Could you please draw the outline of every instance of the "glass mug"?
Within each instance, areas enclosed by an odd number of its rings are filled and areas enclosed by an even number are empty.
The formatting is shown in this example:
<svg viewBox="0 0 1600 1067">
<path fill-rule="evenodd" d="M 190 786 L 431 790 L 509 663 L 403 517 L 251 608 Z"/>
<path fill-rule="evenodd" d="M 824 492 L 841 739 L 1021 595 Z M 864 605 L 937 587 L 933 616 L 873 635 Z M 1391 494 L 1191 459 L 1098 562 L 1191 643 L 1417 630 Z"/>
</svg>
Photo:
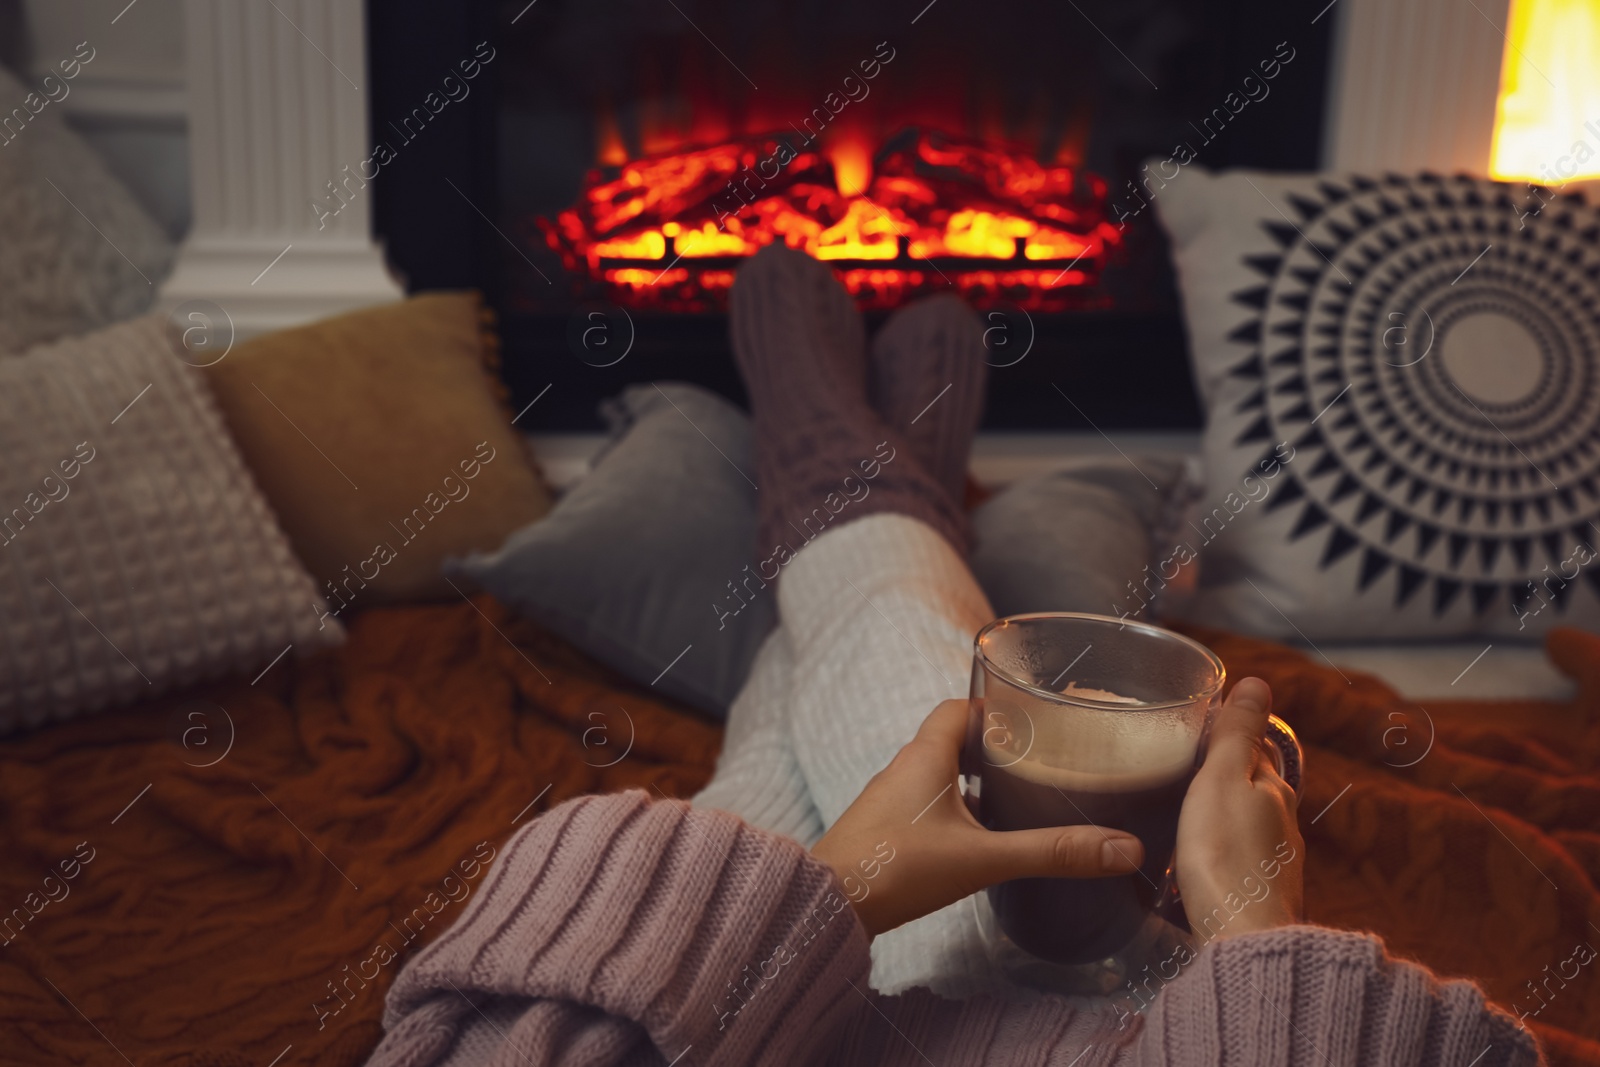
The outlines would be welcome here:
<svg viewBox="0 0 1600 1067">
<path fill-rule="evenodd" d="M 1087 613 L 1040 613 L 997 618 L 976 635 L 969 728 L 961 764 L 967 803 L 980 823 L 996 831 L 1088 824 L 1124 830 L 1144 843 L 1144 862 L 1134 874 L 1101 878 L 1012 880 L 989 888 L 983 920 L 991 950 L 1001 968 L 1023 982 L 1067 992 L 1109 992 L 1158 944 L 1185 940 L 1187 927 L 1177 896 L 1173 862 L 1181 803 L 1202 759 L 1212 712 L 1226 679 L 1222 662 L 1199 642 L 1153 625 Z M 1286 781 L 1299 790 L 1301 753 L 1291 728 L 1273 715 L 1263 742 Z"/>
</svg>

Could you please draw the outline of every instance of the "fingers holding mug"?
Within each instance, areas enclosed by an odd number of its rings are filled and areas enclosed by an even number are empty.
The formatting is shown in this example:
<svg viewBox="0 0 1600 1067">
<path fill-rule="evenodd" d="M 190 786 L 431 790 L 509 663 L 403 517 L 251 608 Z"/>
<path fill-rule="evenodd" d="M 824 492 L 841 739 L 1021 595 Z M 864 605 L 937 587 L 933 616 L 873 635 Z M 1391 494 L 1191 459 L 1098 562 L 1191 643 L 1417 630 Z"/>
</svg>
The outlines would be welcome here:
<svg viewBox="0 0 1600 1067">
<path fill-rule="evenodd" d="M 1272 700 L 1271 688 L 1261 679 L 1251 677 L 1238 682 L 1218 711 L 1211 726 L 1207 753 L 1199 774 L 1209 776 L 1229 775 L 1248 779 L 1254 775 L 1261 753 L 1260 747 L 1267 728 Z"/>
<path fill-rule="evenodd" d="M 1176 867 L 1183 904 L 1193 930 L 1204 928 L 1212 936 L 1264 929 L 1299 921 L 1303 898 L 1302 863 L 1304 844 L 1297 826 L 1298 746 L 1286 724 L 1280 730 L 1270 724 L 1270 689 L 1259 679 L 1248 678 L 1239 682 L 1217 713 L 1207 755 L 1184 800 L 1179 822 Z M 1260 882 L 1270 872 L 1271 894 L 1241 910 L 1225 906 L 1238 898 L 1245 878 Z"/>
</svg>

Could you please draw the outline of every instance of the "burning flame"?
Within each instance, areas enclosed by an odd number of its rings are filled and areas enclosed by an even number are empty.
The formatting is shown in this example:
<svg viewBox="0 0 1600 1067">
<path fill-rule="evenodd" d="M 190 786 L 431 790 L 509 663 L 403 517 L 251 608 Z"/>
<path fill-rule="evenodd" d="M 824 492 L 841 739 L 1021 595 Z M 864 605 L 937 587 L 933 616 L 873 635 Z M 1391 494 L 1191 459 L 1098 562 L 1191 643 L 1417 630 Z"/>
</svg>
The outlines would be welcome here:
<svg viewBox="0 0 1600 1067">
<path fill-rule="evenodd" d="M 1489 168 L 1492 177 L 1504 180 L 1527 180 L 1557 186 L 1571 180 L 1600 177 L 1600 66 L 1600 0 L 1512 0 Z"/>
<path fill-rule="evenodd" d="M 614 116 L 609 108 L 602 108 L 597 117 L 597 162 L 604 166 L 620 166 L 628 160 L 628 153 Z"/>
<path fill-rule="evenodd" d="M 952 286 L 970 297 L 1001 296 L 1036 307 L 1041 293 L 1090 287 L 1122 233 L 1106 218 L 1106 184 L 1065 165 L 1045 165 L 1026 155 L 913 130 L 876 157 L 863 137 L 841 134 L 823 154 L 760 138 L 660 154 L 591 175 L 578 206 L 539 224 L 571 269 L 588 272 L 638 303 L 663 303 L 692 310 L 705 307 L 705 295 L 730 286 L 737 260 L 776 240 L 834 264 L 849 290 L 871 306 L 888 306 L 931 287 Z"/>
<path fill-rule="evenodd" d="M 872 149 L 862 138 L 843 138 L 830 149 L 828 157 L 834 168 L 838 193 L 846 197 L 856 197 L 866 193 L 870 185 L 872 166 Z"/>
</svg>

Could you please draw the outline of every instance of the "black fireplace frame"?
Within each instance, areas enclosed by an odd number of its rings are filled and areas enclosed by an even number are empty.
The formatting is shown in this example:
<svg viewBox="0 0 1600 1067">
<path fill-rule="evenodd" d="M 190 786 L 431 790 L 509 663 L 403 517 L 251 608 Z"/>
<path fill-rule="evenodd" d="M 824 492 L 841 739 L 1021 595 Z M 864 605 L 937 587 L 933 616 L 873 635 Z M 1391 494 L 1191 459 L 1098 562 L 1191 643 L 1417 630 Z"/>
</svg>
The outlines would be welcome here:
<svg viewBox="0 0 1600 1067">
<path fill-rule="evenodd" d="M 551 265 L 541 249 L 527 247 L 500 216 L 498 117 L 504 66 L 489 62 L 465 99 L 451 104 L 374 181 L 375 231 L 410 292 L 446 288 L 476 288 L 499 310 L 503 375 L 517 410 L 542 397 L 517 423 L 525 431 L 574 432 L 598 429 L 596 402 L 632 382 L 668 379 L 696 381 L 742 403 L 744 394 L 734 372 L 723 315 L 636 314 L 626 328 L 635 347 L 623 361 L 606 367 L 575 349 L 572 311 L 511 312 L 512 273 L 524 278 Z M 1183 430 L 1199 428 L 1202 418 L 1188 369 L 1188 348 L 1169 267 L 1152 285 L 1161 313 L 1110 311 L 1022 317 L 1013 314 L 991 320 L 1034 345 L 1027 359 L 993 370 L 984 426 L 991 430 Z M 1235 21 L 1225 36 L 1233 53 L 1216 61 L 1245 70 L 1291 34 L 1297 54 L 1292 74 L 1275 82 L 1276 105 L 1227 130 L 1204 150 L 1203 165 L 1285 171 L 1315 170 L 1319 163 L 1334 18 L 1310 22 L 1315 4 L 1269 0 L 1228 0 Z M 446 6 L 419 0 L 376 0 L 368 5 L 371 120 L 375 129 L 409 112 L 484 41 L 499 50 L 528 0 L 458 0 Z M 1165 250 L 1164 239 L 1147 213 L 1129 232 L 1129 242 Z M 926 1 L 898 3 L 911 14 Z"/>
</svg>

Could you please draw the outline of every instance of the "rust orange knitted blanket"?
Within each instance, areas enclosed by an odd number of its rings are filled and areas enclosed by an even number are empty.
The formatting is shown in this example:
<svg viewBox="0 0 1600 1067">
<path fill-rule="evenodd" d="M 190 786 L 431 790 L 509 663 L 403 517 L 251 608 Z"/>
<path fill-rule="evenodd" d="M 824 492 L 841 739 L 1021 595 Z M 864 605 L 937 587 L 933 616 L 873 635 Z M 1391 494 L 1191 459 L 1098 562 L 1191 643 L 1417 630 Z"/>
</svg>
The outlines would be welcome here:
<svg viewBox="0 0 1600 1067">
<path fill-rule="evenodd" d="M 1190 633 L 1217 651 L 1233 678 L 1254 674 L 1270 680 L 1275 710 L 1293 725 L 1308 748 L 1299 822 L 1307 845 L 1306 916 L 1317 923 L 1377 932 L 1393 955 L 1419 960 L 1442 976 L 1472 978 L 1498 1004 L 1523 1018 L 1552 1064 L 1600 1065 L 1600 770 L 1600 637 L 1568 629 L 1550 634 L 1546 654 L 1579 685 L 1572 702 L 1472 702 L 1415 704 L 1369 676 L 1341 674 L 1321 659 L 1271 643 L 1191 627 Z"/>
<path fill-rule="evenodd" d="M 375 610 L 355 620 L 347 645 L 303 664 L 284 660 L 259 680 L 238 679 L 0 742 L 0 1058 L 7 1062 L 178 1065 L 358 1064 L 376 1046 L 383 998 L 400 964 L 457 918 L 506 838 L 535 814 L 574 795 L 638 786 L 665 797 L 688 797 L 708 779 L 719 746 L 719 729 L 599 670 L 559 641 L 482 597 L 469 604 Z M 1576 945 L 1600 943 L 1600 638 L 1565 630 L 1550 638 L 1551 656 L 1581 683 L 1571 704 L 1428 705 L 1426 718 L 1375 680 L 1339 674 L 1280 645 L 1198 630 L 1235 676 L 1265 676 L 1309 750 L 1302 823 L 1308 846 L 1308 918 L 1321 923 L 1378 931 L 1394 953 L 1418 959 L 1443 975 L 1472 977 L 1534 1030 L 1552 1063 L 1600 1065 L 1600 961 L 1577 964 Z"/>
</svg>

